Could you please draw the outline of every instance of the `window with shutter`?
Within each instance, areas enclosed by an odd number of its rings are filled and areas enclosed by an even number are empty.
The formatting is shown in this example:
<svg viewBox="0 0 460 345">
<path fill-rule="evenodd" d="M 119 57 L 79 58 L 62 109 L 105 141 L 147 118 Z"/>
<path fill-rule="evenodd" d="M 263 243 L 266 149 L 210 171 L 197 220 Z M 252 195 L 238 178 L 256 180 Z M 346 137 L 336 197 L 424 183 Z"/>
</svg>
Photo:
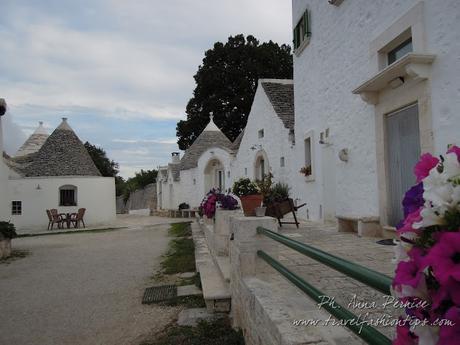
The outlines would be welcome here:
<svg viewBox="0 0 460 345">
<path fill-rule="evenodd" d="M 310 15 L 308 10 L 306 10 L 295 27 L 293 31 L 293 35 L 294 51 L 297 55 L 307 46 L 311 35 L 310 24 Z"/>
</svg>

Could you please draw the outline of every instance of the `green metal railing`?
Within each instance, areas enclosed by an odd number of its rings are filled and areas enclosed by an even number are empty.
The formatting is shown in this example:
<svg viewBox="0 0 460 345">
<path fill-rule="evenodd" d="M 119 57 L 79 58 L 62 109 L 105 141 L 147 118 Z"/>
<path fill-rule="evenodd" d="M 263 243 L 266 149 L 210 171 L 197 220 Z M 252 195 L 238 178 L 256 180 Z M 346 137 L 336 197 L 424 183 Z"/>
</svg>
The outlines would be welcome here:
<svg viewBox="0 0 460 345">
<path fill-rule="evenodd" d="M 293 240 L 287 237 L 259 226 L 257 232 L 275 240 L 307 256 L 332 268 L 387 295 L 391 295 L 390 288 L 392 281 L 390 277 L 362 266 L 335 256 L 306 244 Z"/>
<path fill-rule="evenodd" d="M 334 301 L 333 303 L 323 303 L 322 297 L 326 295 L 288 269 L 278 261 L 260 249 L 257 255 L 318 303 L 322 303 L 322 307 L 339 320 L 345 321 L 345 326 L 370 345 L 391 345 L 392 341 L 374 328 L 366 324 L 357 316 L 345 308 Z M 391 278 L 377 272 L 327 253 L 323 251 L 261 227 L 257 227 L 257 232 L 273 239 L 307 256 L 355 279 L 385 294 L 390 294 Z"/>
</svg>

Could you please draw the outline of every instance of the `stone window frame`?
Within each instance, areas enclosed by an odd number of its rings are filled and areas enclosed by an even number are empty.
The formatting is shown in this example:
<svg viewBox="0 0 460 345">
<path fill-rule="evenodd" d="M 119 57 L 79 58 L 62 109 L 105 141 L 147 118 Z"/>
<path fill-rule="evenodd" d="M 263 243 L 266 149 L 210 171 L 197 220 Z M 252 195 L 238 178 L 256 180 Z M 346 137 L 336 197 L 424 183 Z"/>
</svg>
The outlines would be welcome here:
<svg viewBox="0 0 460 345">
<path fill-rule="evenodd" d="M 11 214 L 14 215 L 22 215 L 22 201 L 18 200 L 13 200 L 11 204 Z"/>
<path fill-rule="evenodd" d="M 403 15 L 391 24 L 370 43 L 370 52 L 371 60 L 374 61 L 378 71 L 385 69 L 388 65 L 388 53 L 411 37 L 412 40 L 413 53 L 422 53 L 426 52 L 426 41 L 424 25 L 424 19 L 423 15 L 424 11 L 424 2 L 420 1 L 411 8 Z"/>
</svg>

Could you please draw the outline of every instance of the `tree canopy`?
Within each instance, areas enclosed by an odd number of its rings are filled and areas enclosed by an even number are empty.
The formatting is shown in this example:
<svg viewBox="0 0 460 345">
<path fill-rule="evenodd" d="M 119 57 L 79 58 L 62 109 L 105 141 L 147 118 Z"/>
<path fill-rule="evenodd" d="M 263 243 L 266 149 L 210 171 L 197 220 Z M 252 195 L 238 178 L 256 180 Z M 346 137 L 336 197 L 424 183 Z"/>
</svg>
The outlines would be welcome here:
<svg viewBox="0 0 460 345">
<path fill-rule="evenodd" d="M 104 149 L 100 147 L 93 145 L 87 141 L 84 144 L 84 145 L 96 166 L 100 172 L 104 177 L 114 177 L 118 174 L 119 170 L 118 171 L 119 166 L 116 162 L 108 158 Z"/>
<path fill-rule="evenodd" d="M 292 78 L 292 58 L 290 46 L 285 44 L 279 45 L 271 41 L 260 44 L 254 36 L 249 35 L 245 38 L 243 34 L 238 35 L 229 37 L 227 43 L 216 42 L 211 50 L 206 51 L 203 61 L 194 77 L 196 84 L 193 96 L 189 101 L 186 108 L 187 119 L 179 121 L 176 128 L 179 148 L 184 150 L 189 147 L 205 127 L 209 120 L 209 113 L 213 111 L 215 123 L 232 142 L 245 127 L 257 86 L 258 78 L 275 78 L 288 79 Z"/>
</svg>

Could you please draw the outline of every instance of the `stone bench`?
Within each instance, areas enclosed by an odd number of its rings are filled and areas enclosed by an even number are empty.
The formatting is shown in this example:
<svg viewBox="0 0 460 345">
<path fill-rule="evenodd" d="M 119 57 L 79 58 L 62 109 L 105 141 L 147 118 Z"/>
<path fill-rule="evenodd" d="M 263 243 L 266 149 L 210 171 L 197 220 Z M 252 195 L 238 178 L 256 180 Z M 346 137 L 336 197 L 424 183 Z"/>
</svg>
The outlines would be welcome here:
<svg viewBox="0 0 460 345">
<path fill-rule="evenodd" d="M 348 216 L 337 215 L 336 217 L 338 221 L 338 232 L 357 232 L 358 236 L 373 237 L 378 237 L 382 235 L 382 229 L 379 217 L 373 216 L 354 216 L 346 215 Z"/>
</svg>

